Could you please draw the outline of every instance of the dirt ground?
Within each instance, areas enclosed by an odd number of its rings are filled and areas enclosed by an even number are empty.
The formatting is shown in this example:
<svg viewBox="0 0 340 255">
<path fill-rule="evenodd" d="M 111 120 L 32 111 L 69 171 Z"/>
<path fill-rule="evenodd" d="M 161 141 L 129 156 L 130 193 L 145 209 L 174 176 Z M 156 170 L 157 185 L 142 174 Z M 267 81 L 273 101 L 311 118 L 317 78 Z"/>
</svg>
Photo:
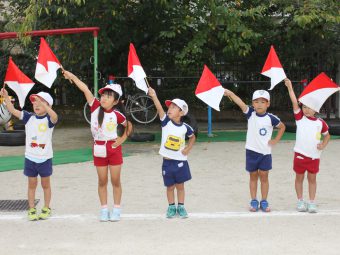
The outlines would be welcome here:
<svg viewBox="0 0 340 255">
<path fill-rule="evenodd" d="M 157 144 L 127 145 L 123 149 L 131 155 L 125 158 L 122 173 L 123 198 L 122 203 L 122 221 L 115 223 L 102 223 L 98 221 L 99 203 L 97 192 L 97 176 L 91 161 L 83 163 L 60 165 L 55 166 L 52 181 L 52 203 L 53 217 L 46 221 L 28 222 L 26 218 L 26 212 L 0 213 L 0 254 L 177 254 L 335 254 L 339 254 L 340 246 L 340 188 L 339 184 L 340 174 L 338 160 L 340 148 L 340 140 L 332 140 L 322 156 L 318 180 L 317 202 L 320 210 L 317 214 L 299 213 L 295 211 L 296 197 L 294 189 L 294 174 L 292 170 L 293 142 L 281 142 L 273 149 L 273 169 L 270 174 L 270 190 L 268 200 L 272 209 L 271 213 L 251 213 L 247 211 L 249 202 L 248 175 L 244 169 L 245 161 L 244 142 L 196 143 L 189 157 L 189 161 L 193 179 L 186 184 L 186 205 L 189 215 L 188 219 L 165 219 L 167 203 L 160 170 L 161 162 Z M 26 179 L 20 170 L 0 173 L 0 199 L 26 199 Z M 73 132 L 63 129 L 55 129 L 54 149 L 64 148 L 68 149 L 86 147 L 91 143 L 89 130 L 84 128 Z M 0 148 L 1 155 L 6 152 L 21 155 L 23 148 L 9 148 Z M 36 197 L 41 200 L 37 207 L 41 209 L 43 197 L 40 187 Z M 307 185 L 305 185 L 305 198 L 307 193 Z M 109 205 L 112 207 L 112 193 Z"/>
</svg>

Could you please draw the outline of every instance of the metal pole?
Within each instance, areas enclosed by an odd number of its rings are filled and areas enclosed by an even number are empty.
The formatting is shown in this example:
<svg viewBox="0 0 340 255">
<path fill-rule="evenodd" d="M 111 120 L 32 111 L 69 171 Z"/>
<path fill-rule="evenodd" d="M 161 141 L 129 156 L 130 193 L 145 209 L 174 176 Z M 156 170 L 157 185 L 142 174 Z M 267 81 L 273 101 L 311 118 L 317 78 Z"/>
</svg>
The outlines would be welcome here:
<svg viewBox="0 0 340 255">
<path fill-rule="evenodd" d="M 98 71 L 97 73 L 98 67 L 98 35 L 97 31 L 94 31 L 93 35 L 94 37 L 94 94 L 95 98 L 97 96 L 98 88 Z"/>
<path fill-rule="evenodd" d="M 212 130 L 212 110 L 210 106 L 208 106 L 208 137 L 213 137 Z"/>
</svg>

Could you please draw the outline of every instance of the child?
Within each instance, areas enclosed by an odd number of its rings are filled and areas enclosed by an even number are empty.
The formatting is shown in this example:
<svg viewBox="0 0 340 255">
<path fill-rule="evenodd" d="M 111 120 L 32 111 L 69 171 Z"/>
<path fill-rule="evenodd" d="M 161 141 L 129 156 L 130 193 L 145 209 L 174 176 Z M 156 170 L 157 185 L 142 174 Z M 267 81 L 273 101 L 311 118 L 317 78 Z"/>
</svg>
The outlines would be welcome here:
<svg viewBox="0 0 340 255">
<path fill-rule="evenodd" d="M 53 100 L 49 94 L 45 92 L 40 92 L 37 94 L 31 94 L 30 99 L 31 103 L 32 101 L 34 113 L 30 113 L 26 111 L 20 111 L 14 108 L 8 95 L 7 90 L 3 88 L 0 93 L 4 97 L 7 108 L 13 115 L 25 123 L 26 139 L 24 173 L 28 178 L 28 201 L 29 205 L 28 218 L 31 221 L 35 221 L 39 219 L 44 220 L 50 217 L 51 213 L 50 205 L 51 197 L 51 192 L 50 177 L 52 174 L 52 160 L 53 156 L 52 141 L 52 135 L 55 125 L 58 120 L 57 114 L 52 110 Z M 35 194 L 38 180 L 36 179 L 39 174 L 41 178 L 41 184 L 44 194 L 44 206 L 41 210 L 41 214 L 37 215 L 37 211 L 35 207 Z"/>
<path fill-rule="evenodd" d="M 246 169 L 249 173 L 250 177 L 250 181 L 249 183 L 251 199 L 250 206 L 250 211 L 254 212 L 258 211 L 259 205 L 262 212 L 270 212 L 270 208 L 267 199 L 269 188 L 268 176 L 269 172 L 272 168 L 272 164 L 271 147 L 278 143 L 282 136 L 285 130 L 285 126 L 278 117 L 267 112 L 267 110 L 270 105 L 270 96 L 268 92 L 264 90 L 257 90 L 253 93 L 252 100 L 252 107 L 247 106 L 240 98 L 231 91 L 227 89 L 225 89 L 224 95 L 230 97 L 241 109 L 248 119 L 248 125 L 246 143 Z M 257 189 L 258 179 L 260 179 L 261 185 L 261 192 L 262 198 L 260 202 L 257 199 Z M 276 136 L 273 140 L 272 135 L 273 127 L 278 127 L 278 132 Z"/>
<path fill-rule="evenodd" d="M 167 210 L 166 217 L 169 218 L 174 218 L 177 214 L 182 218 L 187 218 L 188 216 L 184 206 L 184 200 L 185 196 L 184 183 L 192 178 L 187 160 L 187 156 L 192 148 L 196 138 L 195 137 L 193 129 L 188 124 L 181 122 L 181 117 L 186 115 L 188 112 L 188 106 L 185 101 L 180 99 L 166 100 L 165 103 L 168 108 L 167 115 L 164 111 L 153 88 L 149 88 L 149 94 L 154 102 L 161 121 L 162 131 L 162 137 L 161 146 L 159 152 L 163 157 L 162 172 L 164 184 L 167 188 L 166 192 L 169 205 Z M 174 190 L 177 189 L 177 195 L 178 205 L 176 210 L 175 201 L 175 197 Z M 186 134 L 189 138 L 187 146 L 185 146 L 185 138 Z"/>
<path fill-rule="evenodd" d="M 284 81 L 288 89 L 289 95 L 292 102 L 295 120 L 296 122 L 296 141 L 294 149 L 295 154 L 294 155 L 293 168 L 296 174 L 295 183 L 295 187 L 298 200 L 297 205 L 297 209 L 299 212 L 303 212 L 307 211 L 311 213 L 317 213 L 317 207 L 314 201 L 316 193 L 316 175 L 319 171 L 320 157 L 322 151 L 327 145 L 330 139 L 330 135 L 328 132 L 328 127 L 324 120 L 315 117 L 316 112 L 304 104 L 301 111 L 290 80 L 286 78 Z M 303 199 L 303 182 L 306 170 L 307 171 L 307 175 L 309 190 L 309 202 L 307 205 Z M 321 133 L 324 137 L 321 143 Z"/>
<path fill-rule="evenodd" d="M 101 205 L 100 216 L 100 221 L 119 221 L 121 212 L 120 206 L 122 193 L 120 178 L 121 174 L 121 169 L 123 161 L 121 144 L 125 141 L 128 135 L 131 131 L 132 124 L 127 121 L 124 114 L 117 110 L 118 106 L 122 107 L 122 111 L 125 111 L 121 101 L 122 91 L 120 84 L 108 84 L 97 92 L 100 94 L 100 100 L 96 99 L 85 83 L 80 80 L 75 75 L 70 72 L 63 70 L 64 77 L 74 83 L 84 94 L 88 103 L 91 108 L 91 130 L 94 141 L 93 151 L 94 165 L 96 166 L 98 178 L 98 192 Z M 114 205 L 110 214 L 107 203 L 107 195 L 108 169 L 110 172 L 113 191 Z M 117 125 L 122 125 L 125 129 L 121 138 L 117 133 Z"/>
</svg>

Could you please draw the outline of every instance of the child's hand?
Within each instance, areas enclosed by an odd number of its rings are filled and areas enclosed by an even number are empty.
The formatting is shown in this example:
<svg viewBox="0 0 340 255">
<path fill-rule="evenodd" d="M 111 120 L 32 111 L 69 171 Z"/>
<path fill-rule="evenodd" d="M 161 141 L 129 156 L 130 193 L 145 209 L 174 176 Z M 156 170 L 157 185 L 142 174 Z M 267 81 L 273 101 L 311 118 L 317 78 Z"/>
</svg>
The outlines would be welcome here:
<svg viewBox="0 0 340 255">
<path fill-rule="evenodd" d="M 230 97 L 232 94 L 232 92 L 230 90 L 226 89 L 224 89 L 224 96 L 226 96 Z"/>
<path fill-rule="evenodd" d="M 319 150 L 323 150 L 325 147 L 326 146 L 322 143 L 319 143 L 317 146 L 318 151 Z"/>
<path fill-rule="evenodd" d="M 276 145 L 278 142 L 279 141 L 274 140 L 270 140 L 268 143 L 268 145 L 272 147 Z"/>
<path fill-rule="evenodd" d="M 291 82 L 287 77 L 286 79 L 285 77 L 284 82 L 288 89 L 291 89 L 292 87 L 292 83 Z"/>
<path fill-rule="evenodd" d="M 150 97 L 155 98 L 153 97 L 157 97 L 155 90 L 153 88 L 149 87 L 148 89 L 148 93 Z"/>
<path fill-rule="evenodd" d="M 68 79 L 72 84 L 72 80 L 73 74 L 72 73 L 64 69 L 62 70 L 62 74 L 63 74 L 65 79 Z"/>
<path fill-rule="evenodd" d="M 189 154 L 190 150 L 186 147 L 181 151 L 184 156 L 187 156 Z"/>
<path fill-rule="evenodd" d="M 5 98 L 8 98 L 8 93 L 6 89 L 4 88 L 2 88 L 0 94 L 2 96 Z"/>
</svg>

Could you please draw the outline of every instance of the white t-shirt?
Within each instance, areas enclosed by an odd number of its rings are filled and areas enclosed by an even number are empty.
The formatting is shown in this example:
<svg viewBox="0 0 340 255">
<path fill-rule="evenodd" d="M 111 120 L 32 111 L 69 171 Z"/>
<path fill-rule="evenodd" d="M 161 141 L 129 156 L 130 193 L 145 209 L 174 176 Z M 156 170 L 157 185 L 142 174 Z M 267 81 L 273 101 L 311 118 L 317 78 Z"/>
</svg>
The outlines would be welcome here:
<svg viewBox="0 0 340 255">
<path fill-rule="evenodd" d="M 272 137 L 273 127 L 280 125 L 280 119 L 276 116 L 270 113 L 266 113 L 262 115 L 256 113 L 253 107 L 248 107 L 247 111 L 244 113 L 248 120 L 248 127 L 247 132 L 246 143 L 245 148 L 256 152 L 264 155 L 271 154 L 271 147 L 268 143 Z"/>
<path fill-rule="evenodd" d="M 53 157 L 52 140 L 52 135 L 55 125 L 55 124 L 51 122 L 50 116 L 47 114 L 43 116 L 38 116 L 33 113 L 30 113 L 26 111 L 22 111 L 21 119 L 22 119 L 25 125 L 26 139 L 25 157 L 37 163 L 43 162 Z"/>
<path fill-rule="evenodd" d="M 170 120 L 168 116 L 164 115 L 163 119 L 161 119 L 162 133 L 161 147 L 158 153 L 164 157 L 176 160 L 187 160 L 187 156 L 182 154 L 182 151 L 185 147 L 185 136 L 191 137 L 195 133 L 192 127 L 185 123 L 177 124 Z"/>
<path fill-rule="evenodd" d="M 294 149 L 295 152 L 302 154 L 313 159 L 320 158 L 322 151 L 317 149 L 317 145 L 321 142 L 321 135 L 327 135 L 328 131 L 328 126 L 325 121 L 320 118 L 312 117 L 306 117 L 301 109 L 298 110 L 300 111 L 294 112 L 294 116 L 296 121 L 296 141 Z"/>
<path fill-rule="evenodd" d="M 100 141 L 104 141 L 113 140 L 117 138 L 118 137 L 117 132 L 117 128 L 118 124 L 120 124 L 125 125 L 126 121 L 126 117 L 123 114 L 116 110 L 112 109 L 108 111 L 104 111 L 104 116 L 102 125 L 99 128 L 98 117 L 100 106 L 100 102 L 95 98 L 91 105 L 90 103 L 91 111 L 91 131 L 94 139 Z"/>
</svg>

